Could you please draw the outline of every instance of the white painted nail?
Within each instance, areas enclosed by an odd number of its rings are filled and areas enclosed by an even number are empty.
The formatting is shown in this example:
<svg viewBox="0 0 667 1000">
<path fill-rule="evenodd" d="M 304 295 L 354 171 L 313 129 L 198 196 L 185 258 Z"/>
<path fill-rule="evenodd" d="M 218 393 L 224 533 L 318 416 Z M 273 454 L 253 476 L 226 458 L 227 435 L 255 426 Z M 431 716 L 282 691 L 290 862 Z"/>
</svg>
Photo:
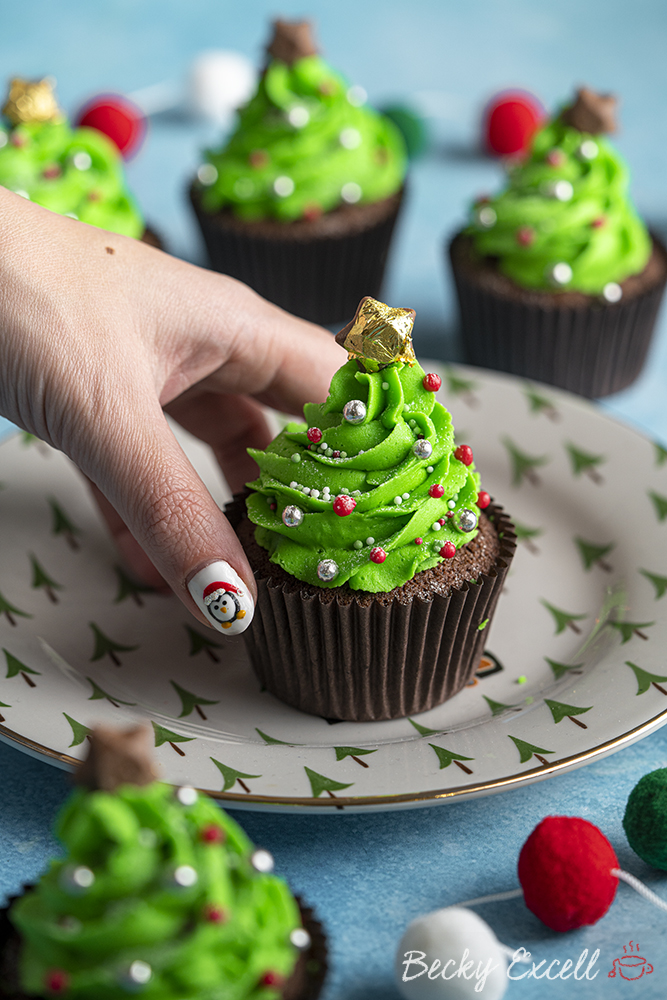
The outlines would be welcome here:
<svg viewBox="0 0 667 1000">
<path fill-rule="evenodd" d="M 209 623 L 225 635 L 233 635 L 240 634 L 248 628 L 254 616 L 254 602 L 247 586 L 238 574 L 227 562 L 221 560 L 209 564 L 193 576 L 187 583 L 189 592 Z"/>
</svg>

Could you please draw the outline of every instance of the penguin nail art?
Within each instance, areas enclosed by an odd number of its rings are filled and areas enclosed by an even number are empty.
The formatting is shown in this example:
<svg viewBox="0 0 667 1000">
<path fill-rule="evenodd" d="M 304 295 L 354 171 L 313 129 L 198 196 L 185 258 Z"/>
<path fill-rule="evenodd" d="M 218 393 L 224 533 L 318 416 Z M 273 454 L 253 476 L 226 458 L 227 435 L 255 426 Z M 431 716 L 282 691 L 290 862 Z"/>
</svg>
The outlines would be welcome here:
<svg viewBox="0 0 667 1000">
<path fill-rule="evenodd" d="M 242 633 L 251 623 L 254 613 L 254 602 L 244 582 L 228 563 L 218 560 L 197 572 L 187 583 L 189 592 L 210 624 L 224 634 L 233 635 Z"/>
</svg>

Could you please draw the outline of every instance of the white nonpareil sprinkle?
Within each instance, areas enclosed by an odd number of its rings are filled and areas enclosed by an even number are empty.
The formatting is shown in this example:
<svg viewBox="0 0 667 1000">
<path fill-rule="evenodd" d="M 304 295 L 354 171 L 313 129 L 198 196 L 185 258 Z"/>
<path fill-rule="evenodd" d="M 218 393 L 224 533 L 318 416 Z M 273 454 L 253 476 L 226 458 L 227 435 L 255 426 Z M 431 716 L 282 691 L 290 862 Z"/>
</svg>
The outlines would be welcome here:
<svg viewBox="0 0 667 1000">
<path fill-rule="evenodd" d="M 341 451 L 340 453 L 340 457 L 344 459 L 347 458 L 347 452 L 345 451 Z"/>
<path fill-rule="evenodd" d="M 86 151 L 80 151 L 75 153 L 72 159 L 73 164 L 77 170 L 84 171 L 88 170 L 92 165 L 92 158 Z"/>
<path fill-rule="evenodd" d="M 355 182 L 348 182 L 341 188 L 341 196 L 344 201 L 349 204 L 354 204 L 360 201 L 363 192 L 361 186 Z"/>
<path fill-rule="evenodd" d="M 385 392 L 386 391 L 389 389 L 389 383 L 385 382 L 383 382 L 382 384 L 382 388 Z"/>
<path fill-rule="evenodd" d="M 440 523 L 437 521 L 432 524 L 431 529 L 431 530 L 436 531 L 440 531 L 441 527 Z"/>
<path fill-rule="evenodd" d="M 367 92 L 361 85 L 353 85 L 348 90 L 346 95 L 349 103 L 357 108 L 361 106 L 367 101 Z"/>
<path fill-rule="evenodd" d="M 359 550 L 363 547 L 363 542 L 360 540 L 356 540 L 353 544 L 354 549 Z"/>
<path fill-rule="evenodd" d="M 291 461 L 295 463 L 299 463 L 301 461 L 301 457 L 300 454 L 295 452 L 296 453 L 293 453 L 291 457 Z"/>
<path fill-rule="evenodd" d="M 332 457 L 333 455 L 333 449 L 329 448 L 327 448 L 325 452 L 325 455 L 328 457 Z"/>
<path fill-rule="evenodd" d="M 317 499 L 320 495 L 320 491 L 316 489 L 311 489 L 310 494 L 311 497 Z"/>
<path fill-rule="evenodd" d="M 141 960 L 135 960 L 132 963 L 128 971 L 128 976 L 132 983 L 143 985 L 148 983 L 152 977 L 152 970 L 149 964 Z"/>
<path fill-rule="evenodd" d="M 402 498 L 405 500 L 409 499 L 410 495 L 409 492 L 405 492 L 402 494 Z"/>
<path fill-rule="evenodd" d="M 290 484 L 289 483 L 291 489 L 295 489 L 299 486 L 298 485 L 296 481 L 291 481 Z"/>
<path fill-rule="evenodd" d="M 586 160 L 592 160 L 596 158 L 598 154 L 598 146 L 596 142 L 590 139 L 582 142 L 578 149 L 578 152 L 581 157 Z"/>
<path fill-rule="evenodd" d="M 302 105 L 293 106 L 288 113 L 288 120 L 291 125 L 296 128 L 302 128 L 306 126 L 310 119 L 310 114 L 307 108 Z"/>
<path fill-rule="evenodd" d="M 311 491 L 307 486 L 303 486 L 302 489 L 303 494 L 308 495 L 310 495 Z"/>
<path fill-rule="evenodd" d="M 319 446 L 320 450 L 325 452 L 328 446 L 326 442 L 322 441 Z"/>
<path fill-rule="evenodd" d="M 366 545 L 370 546 L 374 544 L 375 540 L 372 536 L 370 536 L 366 538 Z"/>
<path fill-rule="evenodd" d="M 285 175 L 283 175 L 276 178 L 273 184 L 273 191 L 280 197 L 288 197 L 295 191 L 295 185 L 293 179 Z"/>
<path fill-rule="evenodd" d="M 178 800 L 182 805 L 189 806 L 193 805 L 198 800 L 198 792 L 191 786 L 180 786 L 175 794 Z"/>
<path fill-rule="evenodd" d="M 489 206 L 484 206 L 478 210 L 477 216 L 478 218 L 479 224 L 486 228 L 490 228 L 494 226 L 497 220 L 497 215 L 495 210 Z"/>
<path fill-rule="evenodd" d="M 179 886 L 187 888 L 196 884 L 198 880 L 198 875 L 195 869 L 189 865 L 182 865 L 177 867 L 174 873 L 174 880 Z"/>
<path fill-rule="evenodd" d="M 449 509 L 454 509 L 456 505 L 455 501 L 452 499 L 448 501 L 447 505 Z"/>
<path fill-rule="evenodd" d="M 621 286 L 615 282 L 608 282 L 603 289 L 603 296 L 606 301 L 610 303 L 615 303 L 621 300 L 623 293 Z"/>
<path fill-rule="evenodd" d="M 400 496 L 396 496 L 393 501 L 395 505 L 399 505 L 402 504 L 403 498 Z"/>
<path fill-rule="evenodd" d="M 205 186 L 210 186 L 215 183 L 218 178 L 218 171 L 214 165 L 210 163 L 202 163 L 197 170 L 197 177 L 200 183 Z"/>
<path fill-rule="evenodd" d="M 340 144 L 345 148 L 350 150 L 358 148 L 362 142 L 362 137 L 360 132 L 355 128 L 351 127 L 347 127 L 340 132 L 339 139 Z"/>
<path fill-rule="evenodd" d="M 432 466 L 428 466 L 426 470 L 428 474 L 429 474 L 433 473 L 434 469 L 434 467 Z"/>
</svg>

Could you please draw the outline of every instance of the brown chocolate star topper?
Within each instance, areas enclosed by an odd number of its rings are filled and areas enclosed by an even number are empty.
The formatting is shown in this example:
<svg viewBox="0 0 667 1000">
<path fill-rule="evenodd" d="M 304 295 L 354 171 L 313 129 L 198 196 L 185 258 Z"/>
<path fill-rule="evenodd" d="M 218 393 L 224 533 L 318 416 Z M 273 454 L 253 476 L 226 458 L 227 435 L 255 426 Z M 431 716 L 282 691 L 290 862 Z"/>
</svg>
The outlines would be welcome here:
<svg viewBox="0 0 667 1000">
<path fill-rule="evenodd" d="M 121 785 L 128 784 L 143 786 L 156 780 L 152 757 L 152 751 L 149 727 L 143 723 L 124 729 L 103 725 L 94 726 L 90 734 L 90 746 L 87 758 L 75 773 L 74 782 L 91 790 L 112 791 Z"/>
<path fill-rule="evenodd" d="M 411 335 L 416 313 L 413 309 L 391 307 L 366 295 L 361 301 L 352 321 L 336 335 L 336 342 L 347 350 L 350 358 L 354 358 L 364 366 L 367 371 L 376 371 L 396 361 L 412 364 L 416 362 Z"/>
<path fill-rule="evenodd" d="M 311 24 L 308 20 L 292 21 L 278 19 L 273 22 L 273 35 L 267 47 L 267 53 L 272 58 L 286 63 L 290 66 L 300 59 L 317 54 L 318 50 L 313 37 Z"/>
<path fill-rule="evenodd" d="M 2 110 L 3 113 L 13 126 L 29 122 L 55 122 L 64 120 L 64 116 L 58 105 L 54 92 L 55 80 L 49 77 L 39 80 L 27 80 L 20 78 L 13 78 L 10 83 L 8 98 Z"/>
<path fill-rule="evenodd" d="M 613 94 L 599 94 L 586 87 L 582 87 L 577 90 L 576 101 L 562 112 L 561 118 L 564 123 L 585 133 L 593 134 L 612 133 L 616 131 L 616 122 L 615 118 L 617 99 Z"/>
</svg>

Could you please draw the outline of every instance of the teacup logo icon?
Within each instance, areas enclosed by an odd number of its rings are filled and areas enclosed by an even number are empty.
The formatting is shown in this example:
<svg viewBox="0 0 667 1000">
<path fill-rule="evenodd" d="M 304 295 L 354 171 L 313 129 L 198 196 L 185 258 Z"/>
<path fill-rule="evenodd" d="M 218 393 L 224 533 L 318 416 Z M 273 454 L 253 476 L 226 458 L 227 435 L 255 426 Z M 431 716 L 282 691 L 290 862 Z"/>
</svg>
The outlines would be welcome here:
<svg viewBox="0 0 667 1000">
<path fill-rule="evenodd" d="M 652 965 L 643 957 L 635 953 L 632 940 L 628 947 L 624 946 L 624 955 L 614 959 L 612 969 L 608 974 L 608 978 L 614 978 L 617 974 L 627 980 L 636 980 L 645 975 L 651 974 L 654 970 Z M 636 945 L 637 951 L 640 946 Z"/>
</svg>

